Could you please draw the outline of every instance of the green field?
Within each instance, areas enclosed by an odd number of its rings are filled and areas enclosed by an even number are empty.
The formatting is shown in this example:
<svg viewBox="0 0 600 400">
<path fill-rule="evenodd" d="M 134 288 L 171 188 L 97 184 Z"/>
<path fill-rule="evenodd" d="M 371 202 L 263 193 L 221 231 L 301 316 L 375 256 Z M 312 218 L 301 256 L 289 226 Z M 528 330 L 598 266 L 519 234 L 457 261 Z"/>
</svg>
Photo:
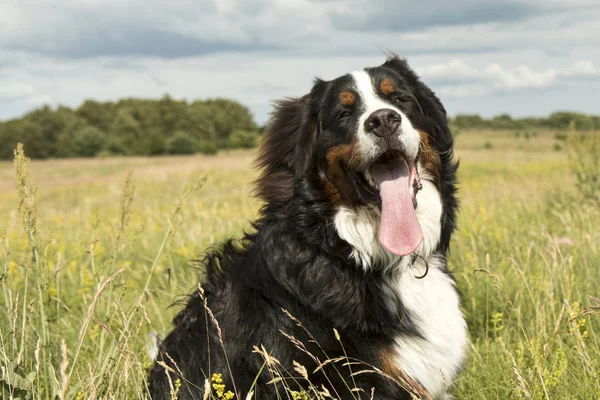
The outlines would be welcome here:
<svg viewBox="0 0 600 400">
<path fill-rule="evenodd" d="M 0 162 L 0 398 L 27 399 L 138 398 L 144 396 L 145 369 L 150 363 L 147 354 L 150 332 L 166 333 L 178 308 L 169 305 L 194 289 L 201 273 L 191 260 L 201 254 L 205 248 L 229 236 L 239 236 L 255 216 L 260 203 L 250 195 L 257 172 L 250 168 L 255 151 L 239 151 L 210 156 L 79 159 L 31 161 L 29 177 L 17 188 L 13 163 Z M 598 204 L 585 200 L 578 191 L 563 145 L 550 131 L 527 138 L 510 132 L 462 132 L 457 136 L 456 153 L 462 162 L 459 171 L 461 208 L 458 231 L 454 236 L 449 263 L 458 283 L 471 336 L 468 364 L 452 390 L 456 399 L 599 399 L 600 393 L 600 212 Z"/>
</svg>

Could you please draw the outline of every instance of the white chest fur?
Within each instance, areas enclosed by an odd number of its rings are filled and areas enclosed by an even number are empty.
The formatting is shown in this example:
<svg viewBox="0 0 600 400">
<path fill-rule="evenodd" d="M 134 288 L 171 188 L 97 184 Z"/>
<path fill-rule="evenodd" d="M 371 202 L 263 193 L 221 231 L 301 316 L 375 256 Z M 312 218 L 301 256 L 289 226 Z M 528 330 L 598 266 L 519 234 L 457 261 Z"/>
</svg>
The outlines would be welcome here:
<svg viewBox="0 0 600 400">
<path fill-rule="evenodd" d="M 423 337 L 399 336 L 395 337 L 397 358 L 397 363 L 400 369 L 419 382 L 436 398 L 445 399 L 447 390 L 455 378 L 464 360 L 467 341 L 466 323 L 459 308 L 459 300 L 453 280 L 440 269 L 440 260 L 430 256 L 428 273 L 424 279 L 417 279 L 414 275 L 422 275 L 424 264 L 409 268 L 398 271 L 389 283 L 390 289 L 396 292 L 402 303 L 410 312 L 413 320 Z"/>
<path fill-rule="evenodd" d="M 334 223 L 340 237 L 352 245 L 354 258 L 367 270 L 372 269 L 374 264 L 382 265 L 389 277 L 388 286 L 388 307 L 398 306 L 398 299 L 410 312 L 414 322 L 424 338 L 399 336 L 395 339 L 398 367 L 414 379 L 418 381 L 437 399 L 448 398 L 446 388 L 451 385 L 464 359 L 467 341 L 467 333 L 466 324 L 459 308 L 459 300 L 453 280 L 443 271 L 441 261 L 434 253 L 440 239 L 441 227 L 442 203 L 438 192 L 429 175 L 420 167 L 423 189 L 417 194 L 418 206 L 416 210 L 418 219 L 423 231 L 423 241 L 415 253 L 427 259 L 429 264 L 428 274 L 422 279 L 414 278 L 423 274 L 425 267 L 422 260 L 411 266 L 411 257 L 399 257 L 387 252 L 380 243 L 378 237 L 380 214 L 376 207 L 365 207 L 358 209 L 340 208 L 335 217 Z"/>
</svg>

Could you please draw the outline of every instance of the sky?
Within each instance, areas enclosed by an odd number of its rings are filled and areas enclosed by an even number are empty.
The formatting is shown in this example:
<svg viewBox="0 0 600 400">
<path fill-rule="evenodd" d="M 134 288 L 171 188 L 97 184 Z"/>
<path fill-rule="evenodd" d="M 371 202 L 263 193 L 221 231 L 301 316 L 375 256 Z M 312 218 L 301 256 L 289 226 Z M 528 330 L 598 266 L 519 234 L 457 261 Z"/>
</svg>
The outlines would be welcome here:
<svg viewBox="0 0 600 400">
<path fill-rule="evenodd" d="M 328 80 L 352 71 L 381 64 L 389 51 L 402 55 L 438 95 L 451 115 L 473 113 L 488 117 L 504 113 L 516 116 L 543 116 L 558 110 L 571 110 L 600 115 L 600 0 L 568 0 L 491 1 L 483 0 L 196 0 L 0 0 L 0 120 L 17 117 L 42 104 L 77 106 L 85 99 L 114 100 L 124 97 L 158 98 L 167 93 L 176 99 L 232 98 L 248 106 L 258 123 L 265 123 L 272 108 L 272 101 L 286 96 L 301 96 L 309 91 L 315 77 Z"/>
</svg>

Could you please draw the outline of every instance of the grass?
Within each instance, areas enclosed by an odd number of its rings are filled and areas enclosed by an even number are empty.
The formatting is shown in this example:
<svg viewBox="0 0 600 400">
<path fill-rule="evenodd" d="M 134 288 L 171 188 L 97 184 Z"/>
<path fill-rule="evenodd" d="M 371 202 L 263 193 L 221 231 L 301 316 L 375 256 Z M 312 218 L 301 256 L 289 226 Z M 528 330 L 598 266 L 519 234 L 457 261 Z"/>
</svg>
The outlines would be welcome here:
<svg viewBox="0 0 600 400">
<path fill-rule="evenodd" d="M 143 398 L 145 370 L 150 364 L 147 354 L 152 332 L 166 333 L 177 308 L 167 306 L 195 288 L 201 272 L 189 261 L 226 236 L 239 235 L 255 216 L 259 203 L 249 195 L 256 172 L 249 167 L 255 151 L 237 151 L 213 156 L 83 159 L 18 162 L 16 177 L 13 163 L 0 163 L 0 398 L 64 399 L 69 398 Z M 580 195 L 566 152 L 554 150 L 554 132 L 540 132 L 526 140 L 509 132 L 463 132 L 457 137 L 457 155 L 461 158 L 460 179 L 461 214 L 449 261 L 461 292 L 471 338 L 468 363 L 452 390 L 457 399 L 600 399 L 600 253 L 599 206 Z M 306 372 L 298 366 L 298 379 Z"/>
</svg>

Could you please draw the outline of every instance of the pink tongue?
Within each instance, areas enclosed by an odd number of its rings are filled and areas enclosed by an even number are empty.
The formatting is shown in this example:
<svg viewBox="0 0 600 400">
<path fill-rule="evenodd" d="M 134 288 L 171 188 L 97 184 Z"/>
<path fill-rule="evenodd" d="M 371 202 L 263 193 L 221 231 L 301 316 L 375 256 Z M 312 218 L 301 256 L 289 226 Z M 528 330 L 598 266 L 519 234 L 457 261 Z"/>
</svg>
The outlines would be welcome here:
<svg viewBox="0 0 600 400">
<path fill-rule="evenodd" d="M 383 164 L 375 164 L 371 170 L 374 181 L 379 185 L 382 204 L 382 212 L 379 236 L 380 241 L 387 250 L 394 254 L 402 256 L 409 254 L 415 251 L 423 239 L 422 229 L 418 221 L 412 198 L 410 176 L 409 170 L 406 162 L 402 160 L 396 160 Z"/>
</svg>

